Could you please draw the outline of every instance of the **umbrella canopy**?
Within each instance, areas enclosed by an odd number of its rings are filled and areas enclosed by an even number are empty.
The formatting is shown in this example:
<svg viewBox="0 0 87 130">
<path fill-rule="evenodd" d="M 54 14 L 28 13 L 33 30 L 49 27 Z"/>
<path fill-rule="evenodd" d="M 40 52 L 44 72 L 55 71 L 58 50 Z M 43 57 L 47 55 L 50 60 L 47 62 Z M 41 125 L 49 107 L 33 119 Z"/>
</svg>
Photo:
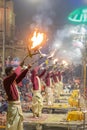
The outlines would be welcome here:
<svg viewBox="0 0 87 130">
<path fill-rule="evenodd" d="M 87 7 L 83 7 L 85 8 L 79 8 L 70 13 L 68 17 L 69 20 L 75 23 L 78 23 L 87 24 Z"/>
</svg>

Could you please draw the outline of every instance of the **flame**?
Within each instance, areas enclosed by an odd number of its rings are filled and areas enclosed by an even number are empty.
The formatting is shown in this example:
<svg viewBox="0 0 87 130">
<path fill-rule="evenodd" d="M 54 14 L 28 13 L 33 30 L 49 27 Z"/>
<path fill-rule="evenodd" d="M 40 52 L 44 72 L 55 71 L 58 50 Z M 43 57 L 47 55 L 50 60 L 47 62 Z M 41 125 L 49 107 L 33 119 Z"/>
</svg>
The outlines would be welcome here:
<svg viewBox="0 0 87 130">
<path fill-rule="evenodd" d="M 42 33 L 35 31 L 31 39 L 32 44 L 31 49 L 33 49 L 40 45 L 41 45 L 44 40 L 44 33 Z"/>
<path fill-rule="evenodd" d="M 68 64 L 64 59 L 62 62 L 64 66 L 68 66 Z"/>
</svg>

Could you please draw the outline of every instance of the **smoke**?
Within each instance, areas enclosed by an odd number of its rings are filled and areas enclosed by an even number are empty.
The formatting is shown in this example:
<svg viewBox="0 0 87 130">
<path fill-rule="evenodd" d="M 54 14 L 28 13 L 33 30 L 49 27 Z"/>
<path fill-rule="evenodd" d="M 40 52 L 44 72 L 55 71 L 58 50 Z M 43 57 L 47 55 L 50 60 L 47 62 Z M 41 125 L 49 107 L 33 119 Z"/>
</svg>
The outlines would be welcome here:
<svg viewBox="0 0 87 130">
<path fill-rule="evenodd" d="M 73 41 L 72 43 L 74 47 L 79 47 L 77 48 L 83 49 L 84 47 L 83 43 L 77 40 Z"/>
<path fill-rule="evenodd" d="M 61 30 L 57 30 L 56 34 L 54 39 L 55 39 L 53 43 L 51 44 L 53 45 L 52 49 L 56 49 L 58 50 L 56 56 L 58 59 L 67 60 L 74 63 L 81 63 L 82 51 L 81 53 L 83 46 L 83 44 L 79 41 L 77 42 L 76 40 L 76 42 L 72 40 L 77 36 L 75 34 L 75 37 L 72 33 L 72 29 L 73 31 L 76 27 L 69 25 L 65 25 Z M 77 44 L 74 44 L 75 43 Z"/>
<path fill-rule="evenodd" d="M 37 10 L 36 14 L 34 15 L 32 19 L 33 19 L 33 23 L 31 25 L 32 28 L 37 27 L 41 28 L 45 30 L 49 30 L 50 26 L 54 25 L 53 24 L 53 17 L 55 16 L 55 12 L 53 10 L 53 5 L 51 1 L 49 0 L 44 0 L 40 2 L 38 7 Z"/>
<path fill-rule="evenodd" d="M 87 4 L 87 0 L 83 0 L 84 4 Z"/>
</svg>

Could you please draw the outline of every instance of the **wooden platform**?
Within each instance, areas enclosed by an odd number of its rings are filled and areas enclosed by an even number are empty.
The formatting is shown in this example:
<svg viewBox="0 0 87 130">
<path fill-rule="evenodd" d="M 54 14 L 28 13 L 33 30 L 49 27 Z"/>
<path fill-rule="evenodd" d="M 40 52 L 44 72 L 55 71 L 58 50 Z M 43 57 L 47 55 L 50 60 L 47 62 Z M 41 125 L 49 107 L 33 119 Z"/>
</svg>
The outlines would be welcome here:
<svg viewBox="0 0 87 130">
<path fill-rule="evenodd" d="M 61 96 L 60 95 L 59 100 L 68 100 L 69 96 Z"/>
<path fill-rule="evenodd" d="M 47 106 L 49 105 L 44 105 L 43 110 L 43 114 L 45 110 L 46 111 L 48 112 L 46 113 L 67 113 L 69 111 L 73 110 L 77 110 L 77 108 L 76 107 L 72 107 L 67 103 L 54 103 L 53 105 Z"/>
<path fill-rule="evenodd" d="M 61 96 L 71 96 L 71 93 L 63 93 L 61 94 L 59 95 Z"/>
<path fill-rule="evenodd" d="M 82 125 L 83 127 L 83 121 L 72 121 L 70 122 L 66 121 L 67 115 L 65 114 L 42 114 L 42 117 L 35 119 L 33 118 L 32 113 L 26 114 L 28 113 L 24 113 L 25 120 L 24 121 L 24 125 L 25 125 L 29 126 L 27 125 L 31 126 L 29 125 L 36 126 L 36 128 L 40 126 L 44 127 L 42 128 L 46 127 L 44 128 L 49 127 L 58 127 L 59 129 L 59 127 L 63 128 L 67 128 L 67 130 L 69 129 L 70 130 L 72 128 L 74 128 L 74 130 L 78 130 L 76 129 L 78 128 Z"/>
<path fill-rule="evenodd" d="M 55 103 L 52 105 L 46 105 L 46 104 L 42 107 L 45 108 L 50 108 L 57 109 L 61 109 L 74 108 L 72 107 L 67 103 Z"/>
<path fill-rule="evenodd" d="M 57 102 L 52 104 L 54 105 L 47 105 L 47 103 L 45 101 L 43 104 L 43 109 L 47 108 L 48 109 L 71 109 L 69 110 L 77 108 L 75 107 L 71 107 L 67 102 L 63 103 L 65 102 Z M 21 105 L 27 107 L 30 109 L 32 108 L 32 104 L 27 103 L 25 103 L 23 104 Z"/>
<path fill-rule="evenodd" d="M 68 100 L 70 96 L 70 94 L 64 93 L 66 94 L 61 94 L 59 98 L 55 98 L 55 102 L 66 103 L 68 103 Z"/>
<path fill-rule="evenodd" d="M 46 113 L 51 113 L 58 112 L 62 113 L 60 112 L 66 113 L 67 111 L 76 110 L 78 109 L 76 107 L 72 107 L 67 103 L 55 103 L 52 105 L 48 105 L 45 103 L 44 102 L 43 109 L 43 114 L 45 110 Z M 29 105 L 29 109 L 31 109 L 32 105 Z M 26 105 L 25 104 L 25 106 L 26 106 Z"/>
<path fill-rule="evenodd" d="M 76 128 L 73 130 L 77 129 L 77 126 L 79 128 L 82 124 L 83 126 L 83 121 L 73 121 L 69 122 L 66 120 L 67 116 L 66 114 L 42 114 L 42 117 L 37 118 L 33 118 L 33 114 L 31 113 L 24 113 L 24 127 L 25 129 L 23 130 L 29 130 L 27 129 L 31 126 L 36 128 L 36 129 L 40 127 L 44 127 L 42 128 L 47 127 L 55 127 L 68 128 L 66 129 L 72 128 Z M 0 130 L 5 129 L 5 126 L 0 126 Z"/>
</svg>

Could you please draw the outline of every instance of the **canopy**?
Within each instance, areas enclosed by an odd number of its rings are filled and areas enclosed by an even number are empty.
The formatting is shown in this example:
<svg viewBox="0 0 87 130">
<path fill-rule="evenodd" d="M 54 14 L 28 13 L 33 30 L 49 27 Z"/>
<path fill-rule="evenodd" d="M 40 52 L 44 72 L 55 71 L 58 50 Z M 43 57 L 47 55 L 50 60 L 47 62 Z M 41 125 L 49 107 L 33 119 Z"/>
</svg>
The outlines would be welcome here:
<svg viewBox="0 0 87 130">
<path fill-rule="evenodd" d="M 85 8 L 80 8 L 75 10 L 69 14 L 68 19 L 73 22 L 75 23 L 79 23 L 86 24 L 87 22 L 87 7 L 83 7 Z"/>
</svg>

